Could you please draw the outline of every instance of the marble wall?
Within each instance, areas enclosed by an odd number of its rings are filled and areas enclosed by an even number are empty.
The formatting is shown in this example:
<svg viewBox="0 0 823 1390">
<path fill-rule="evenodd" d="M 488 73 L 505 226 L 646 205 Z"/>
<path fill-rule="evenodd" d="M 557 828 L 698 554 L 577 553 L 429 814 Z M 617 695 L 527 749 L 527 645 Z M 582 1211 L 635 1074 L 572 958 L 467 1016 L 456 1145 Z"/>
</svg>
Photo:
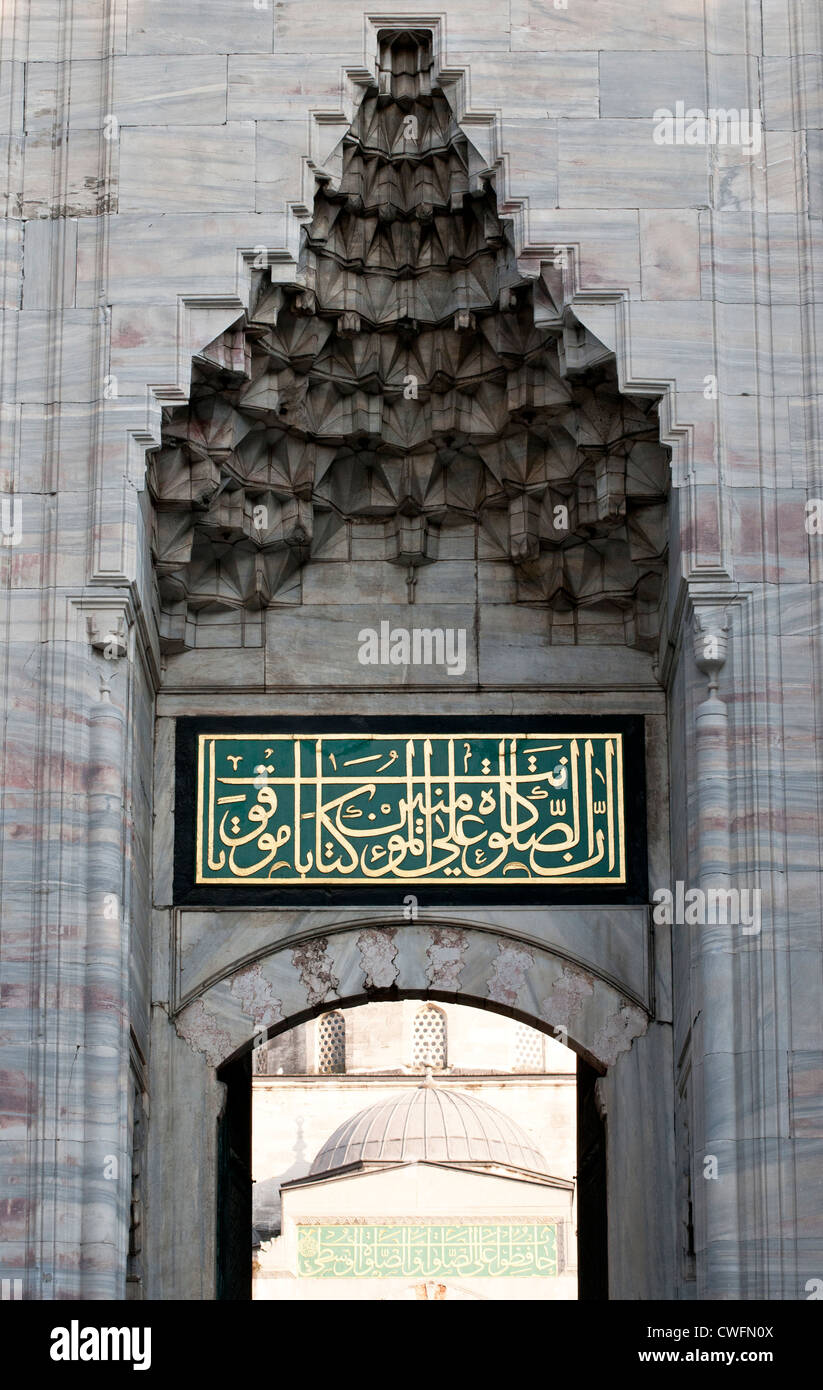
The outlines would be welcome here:
<svg viewBox="0 0 823 1390">
<path fill-rule="evenodd" d="M 213 1233 L 202 1223 L 180 1243 L 174 1171 L 197 1191 L 211 1191 L 221 1051 L 193 1050 L 167 1014 L 225 1006 L 232 1050 L 255 1025 L 229 984 L 257 953 L 253 915 L 229 927 L 172 912 L 169 898 L 170 721 L 181 712 L 335 712 L 347 679 L 333 610 L 341 595 L 318 574 L 306 609 L 266 617 L 266 645 L 236 650 L 217 681 L 214 655 L 160 659 L 151 590 L 145 451 L 159 442 L 161 408 L 187 400 L 192 357 L 242 315 L 260 249 L 275 281 L 293 279 L 301 226 L 311 211 L 315 172 L 330 160 L 374 68 L 379 24 L 430 26 L 437 64 L 462 126 L 495 173 L 500 212 L 512 220 L 521 269 L 534 275 L 557 247 L 569 248 L 565 287 L 574 317 L 615 355 L 621 390 L 660 400 L 661 437 L 673 452 L 668 636 L 657 663 L 618 648 L 601 662 L 547 649 L 542 626 L 528 607 L 489 640 L 489 660 L 459 692 L 451 681 L 375 679 L 350 698 L 360 713 L 638 711 L 668 725 L 668 768 L 653 784 L 656 835 L 649 886 L 761 890 L 761 931 L 678 923 L 656 929 L 642 1028 L 604 1080 L 611 1186 L 638 1215 L 655 1208 L 658 1261 L 626 1242 L 610 1273 L 615 1296 L 803 1299 L 823 1272 L 820 1079 L 823 1065 L 818 716 L 822 527 L 805 505 L 823 497 L 816 345 L 820 316 L 821 28 L 815 0 L 567 0 L 513 0 L 510 7 L 459 0 L 425 21 L 396 0 L 384 0 L 379 17 L 356 4 L 129 1 L 107 5 L 10 2 L 0 17 L 3 192 L 0 429 L 4 748 L 2 1131 L 3 1277 L 23 1278 L 26 1298 L 125 1298 L 131 1184 L 128 1085 L 150 1094 L 149 1232 L 140 1276 L 160 1296 L 213 1297 Z M 689 107 L 761 112 L 762 146 L 654 142 L 653 111 Z M 687 1160 L 673 1195 L 675 1122 Z M 638 1152 L 638 1115 L 654 1114 L 645 1154 Z M 690 1190 L 694 1210 L 693 1255 L 682 1222 Z M 557 944 L 550 921 L 536 934 L 541 951 Z M 659 1177 L 638 1193 L 638 1161 Z M 153 773 L 154 710 L 162 714 Z"/>
</svg>

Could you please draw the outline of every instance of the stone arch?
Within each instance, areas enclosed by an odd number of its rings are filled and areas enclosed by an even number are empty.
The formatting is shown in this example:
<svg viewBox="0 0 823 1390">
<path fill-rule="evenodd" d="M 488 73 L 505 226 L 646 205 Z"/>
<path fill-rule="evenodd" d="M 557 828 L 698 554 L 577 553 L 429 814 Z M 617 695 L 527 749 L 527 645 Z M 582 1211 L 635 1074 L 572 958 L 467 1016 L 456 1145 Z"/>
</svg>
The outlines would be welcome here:
<svg viewBox="0 0 823 1390">
<path fill-rule="evenodd" d="M 299 942 L 283 944 L 230 971 L 182 1007 L 173 1018 L 177 1033 L 215 1069 L 241 1057 L 253 1046 L 317 1014 L 378 999 L 410 997 L 466 1004 L 503 1013 L 560 1039 L 600 1071 L 605 1071 L 647 1030 L 649 1014 L 610 982 L 550 949 L 478 928 L 410 923 L 403 926 L 357 927 L 315 935 Z"/>
</svg>

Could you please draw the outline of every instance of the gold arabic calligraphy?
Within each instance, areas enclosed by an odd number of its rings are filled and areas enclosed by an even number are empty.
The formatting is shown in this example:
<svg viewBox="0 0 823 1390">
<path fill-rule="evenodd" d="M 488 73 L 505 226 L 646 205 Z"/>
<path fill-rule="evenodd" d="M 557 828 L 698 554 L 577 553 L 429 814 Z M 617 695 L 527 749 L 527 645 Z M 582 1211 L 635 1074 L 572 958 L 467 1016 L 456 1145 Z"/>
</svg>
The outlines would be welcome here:
<svg viewBox="0 0 823 1390">
<path fill-rule="evenodd" d="M 622 735 L 492 735 L 445 735 L 201 735 L 199 739 L 197 881 L 203 883 L 260 882 L 489 880 L 625 882 Z"/>
</svg>

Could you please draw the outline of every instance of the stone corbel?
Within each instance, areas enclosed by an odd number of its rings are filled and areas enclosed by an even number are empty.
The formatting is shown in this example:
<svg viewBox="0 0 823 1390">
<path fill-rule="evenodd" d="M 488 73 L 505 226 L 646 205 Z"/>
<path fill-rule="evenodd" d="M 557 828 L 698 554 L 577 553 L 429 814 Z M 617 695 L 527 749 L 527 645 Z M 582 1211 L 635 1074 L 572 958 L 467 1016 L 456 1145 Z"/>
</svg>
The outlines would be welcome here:
<svg viewBox="0 0 823 1390">
<path fill-rule="evenodd" d="M 719 876 L 724 882 L 730 871 L 730 759 L 729 708 L 718 694 L 720 673 L 726 663 L 729 645 L 729 620 L 727 604 L 720 598 L 714 602 L 694 602 L 693 640 L 695 664 L 708 683 L 707 695 L 696 707 L 694 728 L 698 860 L 701 883 L 714 885 Z"/>
<path fill-rule="evenodd" d="M 156 686 L 159 682 L 159 667 L 157 646 L 143 611 L 134 601 L 130 590 L 123 587 L 107 594 L 90 592 L 70 597 L 67 615 L 67 634 L 70 640 L 82 647 L 86 646 L 95 657 L 93 668 L 100 679 L 101 699 L 106 693 L 123 660 L 131 667 L 136 661 L 145 666 L 149 679 Z"/>
<path fill-rule="evenodd" d="M 125 607 L 119 606 L 115 608 L 97 609 L 86 613 L 86 630 L 90 646 L 108 661 L 116 661 L 128 655 L 130 640 L 130 625 Z"/>
<path fill-rule="evenodd" d="M 718 694 L 719 674 L 726 661 L 728 650 L 728 615 L 726 607 L 713 604 L 712 606 L 695 605 L 693 633 L 695 661 L 698 668 L 707 678 L 709 699 L 719 699 Z"/>
</svg>

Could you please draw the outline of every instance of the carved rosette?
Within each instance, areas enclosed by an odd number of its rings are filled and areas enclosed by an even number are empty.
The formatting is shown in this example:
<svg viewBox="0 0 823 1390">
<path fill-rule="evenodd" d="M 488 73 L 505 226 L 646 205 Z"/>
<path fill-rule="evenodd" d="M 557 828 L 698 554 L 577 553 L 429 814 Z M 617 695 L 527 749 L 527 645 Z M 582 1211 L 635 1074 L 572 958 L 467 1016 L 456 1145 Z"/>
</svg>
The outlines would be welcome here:
<svg viewBox="0 0 823 1390">
<path fill-rule="evenodd" d="M 492 174 L 458 125 L 433 73 L 428 37 L 414 31 L 385 39 L 377 84 L 367 91 L 339 153 L 338 177 L 319 175 L 313 217 L 306 229 L 296 283 L 275 285 L 260 272 L 249 315 L 195 358 L 190 404 L 166 413 L 162 447 L 150 461 L 149 484 L 155 505 L 153 551 L 161 603 L 161 633 L 167 651 L 192 645 L 202 615 L 300 602 L 300 569 L 331 544 L 340 528 L 383 523 L 386 561 L 409 569 L 436 562 L 440 528 L 473 525 L 485 535 L 484 555 L 508 559 L 515 569 L 517 601 L 546 609 L 552 642 L 618 642 L 654 648 L 665 568 L 667 464 L 653 405 L 618 393 L 613 357 L 565 309 L 558 273 L 527 281 L 518 271 L 507 225 L 498 215 Z"/>
</svg>

